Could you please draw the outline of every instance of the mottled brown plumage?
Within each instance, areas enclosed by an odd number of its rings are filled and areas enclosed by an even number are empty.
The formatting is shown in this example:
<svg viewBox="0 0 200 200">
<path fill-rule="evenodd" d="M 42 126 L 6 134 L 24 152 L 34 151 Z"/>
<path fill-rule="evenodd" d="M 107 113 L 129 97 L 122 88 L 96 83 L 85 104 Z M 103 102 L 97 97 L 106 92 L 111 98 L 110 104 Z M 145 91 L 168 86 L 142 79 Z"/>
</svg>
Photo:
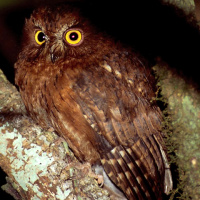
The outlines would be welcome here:
<svg viewBox="0 0 200 200">
<path fill-rule="evenodd" d="M 53 127 L 67 142 L 77 157 L 83 162 L 88 162 L 95 166 L 100 161 L 111 180 L 122 190 L 128 199 L 162 199 L 163 192 L 168 192 L 171 188 L 171 176 L 164 150 L 163 136 L 161 132 L 161 113 L 159 107 L 152 100 L 154 96 L 154 80 L 148 68 L 137 54 L 117 43 L 112 39 L 92 26 L 89 21 L 80 14 L 78 10 L 72 7 L 63 5 L 56 7 L 42 7 L 34 11 L 31 17 L 26 22 L 24 30 L 23 47 L 15 66 L 16 72 L 16 84 L 20 87 L 20 92 L 29 114 L 44 128 Z"/>
</svg>

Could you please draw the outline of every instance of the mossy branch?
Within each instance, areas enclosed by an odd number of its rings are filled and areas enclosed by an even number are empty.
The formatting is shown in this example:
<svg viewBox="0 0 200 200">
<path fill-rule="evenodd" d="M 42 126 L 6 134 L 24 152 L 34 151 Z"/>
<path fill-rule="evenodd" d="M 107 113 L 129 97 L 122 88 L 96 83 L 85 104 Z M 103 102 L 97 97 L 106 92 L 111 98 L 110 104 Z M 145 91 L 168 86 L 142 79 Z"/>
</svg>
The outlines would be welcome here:
<svg viewBox="0 0 200 200">
<path fill-rule="evenodd" d="M 158 79 L 158 85 L 161 90 L 162 100 L 167 104 L 167 108 L 165 111 L 166 115 L 165 116 L 164 127 L 167 128 L 163 131 L 167 132 L 168 137 L 167 141 L 168 145 L 168 149 L 170 153 L 173 153 L 172 162 L 175 162 L 178 167 L 179 175 L 178 185 L 178 189 L 176 188 L 174 189 L 178 192 L 182 192 L 181 199 L 187 199 L 200 200 L 200 96 L 199 91 L 196 90 L 194 84 L 184 78 L 171 68 L 165 63 L 160 63 L 154 66 L 154 70 Z"/>
</svg>

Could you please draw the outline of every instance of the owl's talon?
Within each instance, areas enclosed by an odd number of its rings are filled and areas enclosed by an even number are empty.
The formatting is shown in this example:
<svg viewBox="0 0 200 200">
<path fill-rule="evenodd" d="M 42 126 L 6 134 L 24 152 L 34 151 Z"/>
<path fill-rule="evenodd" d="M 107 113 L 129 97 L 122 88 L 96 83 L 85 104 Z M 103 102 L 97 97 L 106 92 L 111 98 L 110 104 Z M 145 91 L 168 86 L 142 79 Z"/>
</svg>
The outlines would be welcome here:
<svg viewBox="0 0 200 200">
<path fill-rule="evenodd" d="M 104 180 L 103 176 L 95 173 L 96 172 L 90 171 L 88 175 L 89 176 L 96 179 L 99 186 L 102 187 L 104 184 Z"/>
<path fill-rule="evenodd" d="M 102 175 L 97 175 L 97 182 L 101 188 L 102 186 L 103 188 L 104 183 L 104 179 Z"/>
<path fill-rule="evenodd" d="M 73 166 L 74 167 L 77 169 L 82 170 L 83 174 L 86 175 L 87 175 L 92 178 L 96 179 L 99 186 L 102 187 L 104 184 L 104 180 L 103 175 L 97 174 L 96 173 L 92 171 L 91 164 L 87 162 L 87 163 L 82 164 L 78 164 L 70 163 L 67 167 L 68 169 Z"/>
</svg>

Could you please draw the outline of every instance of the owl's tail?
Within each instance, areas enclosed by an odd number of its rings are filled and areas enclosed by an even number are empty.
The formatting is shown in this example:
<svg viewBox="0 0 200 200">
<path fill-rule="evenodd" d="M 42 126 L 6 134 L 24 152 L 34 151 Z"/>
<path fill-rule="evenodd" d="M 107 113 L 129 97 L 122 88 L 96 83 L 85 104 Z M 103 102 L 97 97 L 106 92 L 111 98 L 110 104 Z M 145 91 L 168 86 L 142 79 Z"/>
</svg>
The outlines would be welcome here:
<svg viewBox="0 0 200 200">
<path fill-rule="evenodd" d="M 169 165 L 167 163 L 167 159 L 164 151 L 156 138 L 152 134 L 151 139 L 150 147 L 145 140 L 150 138 L 143 139 L 139 139 L 130 147 L 125 147 L 121 145 L 116 147 L 104 156 L 101 161 L 103 165 L 106 172 L 110 178 L 124 193 L 129 200 L 137 199 L 142 200 L 157 200 L 162 199 L 163 192 L 168 192 L 172 188 L 171 173 L 169 169 Z M 161 157 L 161 164 L 159 161 Z M 157 152 L 159 148 L 159 153 Z"/>
</svg>

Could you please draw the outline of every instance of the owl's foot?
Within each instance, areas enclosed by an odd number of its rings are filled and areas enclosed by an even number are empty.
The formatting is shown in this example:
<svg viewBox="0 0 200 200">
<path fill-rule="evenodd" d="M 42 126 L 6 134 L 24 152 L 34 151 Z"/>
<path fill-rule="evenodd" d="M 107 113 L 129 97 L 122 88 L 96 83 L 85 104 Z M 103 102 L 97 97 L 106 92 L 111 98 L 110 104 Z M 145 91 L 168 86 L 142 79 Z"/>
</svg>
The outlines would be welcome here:
<svg viewBox="0 0 200 200">
<path fill-rule="evenodd" d="M 93 171 L 90 163 L 87 162 L 83 164 L 79 163 L 75 163 L 74 162 L 70 163 L 67 167 L 67 169 L 68 169 L 72 167 L 76 167 L 75 168 L 82 171 L 82 175 L 84 176 L 88 175 L 88 176 L 96 179 L 98 184 L 101 186 L 99 187 L 102 187 L 104 183 L 104 180 L 103 175 L 97 174 L 94 172 Z"/>
<path fill-rule="evenodd" d="M 89 163 L 85 163 L 85 164 L 90 165 L 89 168 L 90 166 L 88 176 L 89 176 L 96 179 L 99 186 L 102 187 L 104 184 L 104 180 L 103 175 L 98 174 L 93 171 L 92 169 L 90 164 Z"/>
</svg>

